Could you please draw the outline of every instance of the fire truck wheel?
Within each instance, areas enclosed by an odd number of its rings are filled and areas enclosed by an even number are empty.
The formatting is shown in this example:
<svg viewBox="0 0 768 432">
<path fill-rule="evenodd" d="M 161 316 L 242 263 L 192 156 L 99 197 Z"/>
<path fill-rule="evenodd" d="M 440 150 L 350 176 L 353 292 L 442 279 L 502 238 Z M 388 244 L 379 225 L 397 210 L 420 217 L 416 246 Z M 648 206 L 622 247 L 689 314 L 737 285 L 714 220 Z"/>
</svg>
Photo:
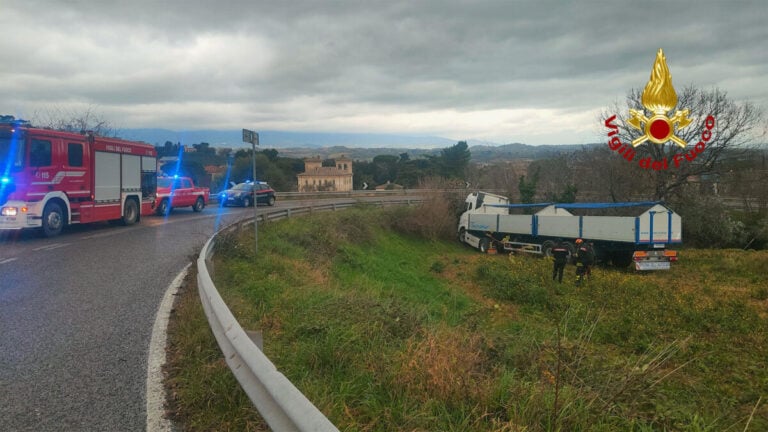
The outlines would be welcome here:
<svg viewBox="0 0 768 432">
<path fill-rule="evenodd" d="M 121 220 L 122 224 L 126 226 L 134 224 L 138 219 L 138 207 L 135 200 L 130 198 L 126 200 L 124 210 L 124 214 Z"/>
<path fill-rule="evenodd" d="M 199 197 L 196 201 L 192 208 L 194 212 L 199 212 L 203 210 L 205 206 L 205 205 L 204 201 L 202 197 Z"/>
<path fill-rule="evenodd" d="M 61 233 L 64 225 L 64 217 L 62 209 L 60 205 L 54 202 L 50 202 L 44 207 L 42 222 L 42 230 L 46 237 L 53 237 Z"/>
<path fill-rule="evenodd" d="M 170 211 L 170 207 L 167 199 L 162 199 L 158 205 L 156 211 L 157 215 L 164 216 L 168 215 Z"/>
</svg>

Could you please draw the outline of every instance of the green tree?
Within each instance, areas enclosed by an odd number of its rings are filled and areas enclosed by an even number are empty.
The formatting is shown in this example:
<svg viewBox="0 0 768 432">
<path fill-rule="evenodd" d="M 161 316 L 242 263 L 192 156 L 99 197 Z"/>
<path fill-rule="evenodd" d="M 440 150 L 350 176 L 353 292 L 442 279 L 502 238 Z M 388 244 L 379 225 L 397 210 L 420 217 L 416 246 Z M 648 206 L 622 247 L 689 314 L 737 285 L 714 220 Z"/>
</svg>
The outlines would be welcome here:
<svg viewBox="0 0 768 432">
<path fill-rule="evenodd" d="M 537 186 L 539 178 L 539 169 L 536 169 L 531 177 L 527 180 L 525 175 L 521 175 L 519 179 L 518 187 L 520 196 L 521 203 L 529 204 L 534 202 L 537 190 Z"/>
<path fill-rule="evenodd" d="M 274 162 L 277 160 L 278 156 L 278 151 L 275 149 L 266 149 L 261 152 L 271 161 L 269 162 Z"/>
<path fill-rule="evenodd" d="M 567 184 L 562 192 L 558 194 L 554 194 L 550 195 L 551 201 L 558 203 L 572 203 L 576 202 L 576 198 L 578 189 L 575 185 L 571 184 Z"/>
<path fill-rule="evenodd" d="M 166 141 L 163 147 L 157 147 L 158 157 L 169 156 L 174 156 L 178 154 L 178 144 L 175 144 L 170 141 Z"/>
<path fill-rule="evenodd" d="M 372 162 L 373 166 L 373 179 L 378 185 L 387 183 L 387 181 L 394 182 L 398 175 L 398 161 L 400 159 L 396 156 L 390 155 L 379 155 L 374 157 Z"/>
<path fill-rule="evenodd" d="M 441 169 L 441 175 L 447 178 L 458 178 L 463 179 L 465 175 L 465 171 L 471 158 L 471 153 L 468 148 L 466 141 L 459 141 L 456 145 L 442 150 L 439 158 L 439 162 Z"/>
<path fill-rule="evenodd" d="M 176 175 L 190 177 L 196 185 L 205 186 L 210 185 L 209 176 L 202 165 L 199 162 L 183 159 L 179 162 L 170 162 L 161 166 L 161 171 L 167 175 L 172 176 Z"/>
<path fill-rule="evenodd" d="M 210 147 L 210 144 L 206 142 L 202 142 L 198 144 L 193 144 L 192 146 L 196 151 L 198 153 L 201 155 L 215 155 L 215 148 Z"/>
</svg>

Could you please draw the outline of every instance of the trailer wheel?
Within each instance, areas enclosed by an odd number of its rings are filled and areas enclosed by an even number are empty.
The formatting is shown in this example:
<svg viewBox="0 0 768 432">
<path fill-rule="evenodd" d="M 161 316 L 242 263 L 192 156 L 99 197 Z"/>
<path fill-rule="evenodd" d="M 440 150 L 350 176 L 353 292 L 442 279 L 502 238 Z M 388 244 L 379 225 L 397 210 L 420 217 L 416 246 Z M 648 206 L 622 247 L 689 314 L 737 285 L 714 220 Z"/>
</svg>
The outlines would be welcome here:
<svg viewBox="0 0 768 432">
<path fill-rule="evenodd" d="M 555 246 L 554 242 L 550 240 L 546 240 L 548 241 L 543 242 L 541 246 L 542 255 L 546 257 L 551 257 L 552 255 L 552 250 Z"/>
<path fill-rule="evenodd" d="M 205 206 L 205 205 L 204 201 L 202 197 L 198 197 L 195 203 L 192 207 L 193 211 L 195 212 L 199 212 L 203 210 Z"/>
<path fill-rule="evenodd" d="M 611 260 L 614 267 L 625 268 L 629 266 L 632 262 L 632 252 L 614 252 L 611 256 Z"/>
<path fill-rule="evenodd" d="M 46 237 L 53 237 L 60 234 L 64 225 L 64 215 L 61 206 L 57 203 L 53 202 L 49 202 L 45 207 L 43 212 L 42 227 L 43 232 Z"/>
<path fill-rule="evenodd" d="M 128 226 L 134 224 L 138 219 L 138 207 L 135 200 L 131 198 L 126 200 L 124 210 L 124 214 L 121 220 L 121 225 Z"/>
<path fill-rule="evenodd" d="M 478 245 L 478 250 L 482 253 L 487 253 L 488 250 L 490 245 L 490 240 L 487 238 L 481 238 Z"/>
</svg>

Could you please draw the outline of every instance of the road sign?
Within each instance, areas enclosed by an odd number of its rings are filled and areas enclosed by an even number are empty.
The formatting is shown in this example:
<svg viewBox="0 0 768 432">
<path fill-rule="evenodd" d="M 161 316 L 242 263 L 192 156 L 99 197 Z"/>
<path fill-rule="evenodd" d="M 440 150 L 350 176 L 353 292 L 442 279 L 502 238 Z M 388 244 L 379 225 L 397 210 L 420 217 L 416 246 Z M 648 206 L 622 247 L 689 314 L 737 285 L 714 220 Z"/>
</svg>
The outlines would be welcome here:
<svg viewBox="0 0 768 432">
<path fill-rule="evenodd" d="M 255 132 L 250 130 L 244 129 L 242 129 L 242 138 L 243 142 L 251 143 L 257 145 L 259 144 L 259 138 L 258 133 Z"/>
<path fill-rule="evenodd" d="M 363 182 L 363 186 L 362 189 L 365 190 L 368 188 L 368 184 L 365 182 Z"/>
</svg>

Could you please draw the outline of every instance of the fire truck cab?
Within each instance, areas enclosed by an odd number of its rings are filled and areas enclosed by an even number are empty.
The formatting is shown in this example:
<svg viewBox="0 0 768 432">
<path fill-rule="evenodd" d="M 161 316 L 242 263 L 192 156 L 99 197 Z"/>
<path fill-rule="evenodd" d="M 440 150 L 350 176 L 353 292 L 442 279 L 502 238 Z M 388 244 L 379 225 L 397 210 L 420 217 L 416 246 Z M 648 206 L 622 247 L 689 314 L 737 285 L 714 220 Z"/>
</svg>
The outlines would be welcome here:
<svg viewBox="0 0 768 432">
<path fill-rule="evenodd" d="M 102 221 L 118 221 L 125 225 L 130 225 L 138 221 L 142 215 L 151 214 L 154 210 L 156 194 L 156 150 L 148 144 L 96 136 L 91 133 L 79 134 L 31 127 L 28 122 L 8 116 L 0 116 L 0 230 L 41 229 L 47 237 L 58 235 L 66 225 Z"/>
</svg>

